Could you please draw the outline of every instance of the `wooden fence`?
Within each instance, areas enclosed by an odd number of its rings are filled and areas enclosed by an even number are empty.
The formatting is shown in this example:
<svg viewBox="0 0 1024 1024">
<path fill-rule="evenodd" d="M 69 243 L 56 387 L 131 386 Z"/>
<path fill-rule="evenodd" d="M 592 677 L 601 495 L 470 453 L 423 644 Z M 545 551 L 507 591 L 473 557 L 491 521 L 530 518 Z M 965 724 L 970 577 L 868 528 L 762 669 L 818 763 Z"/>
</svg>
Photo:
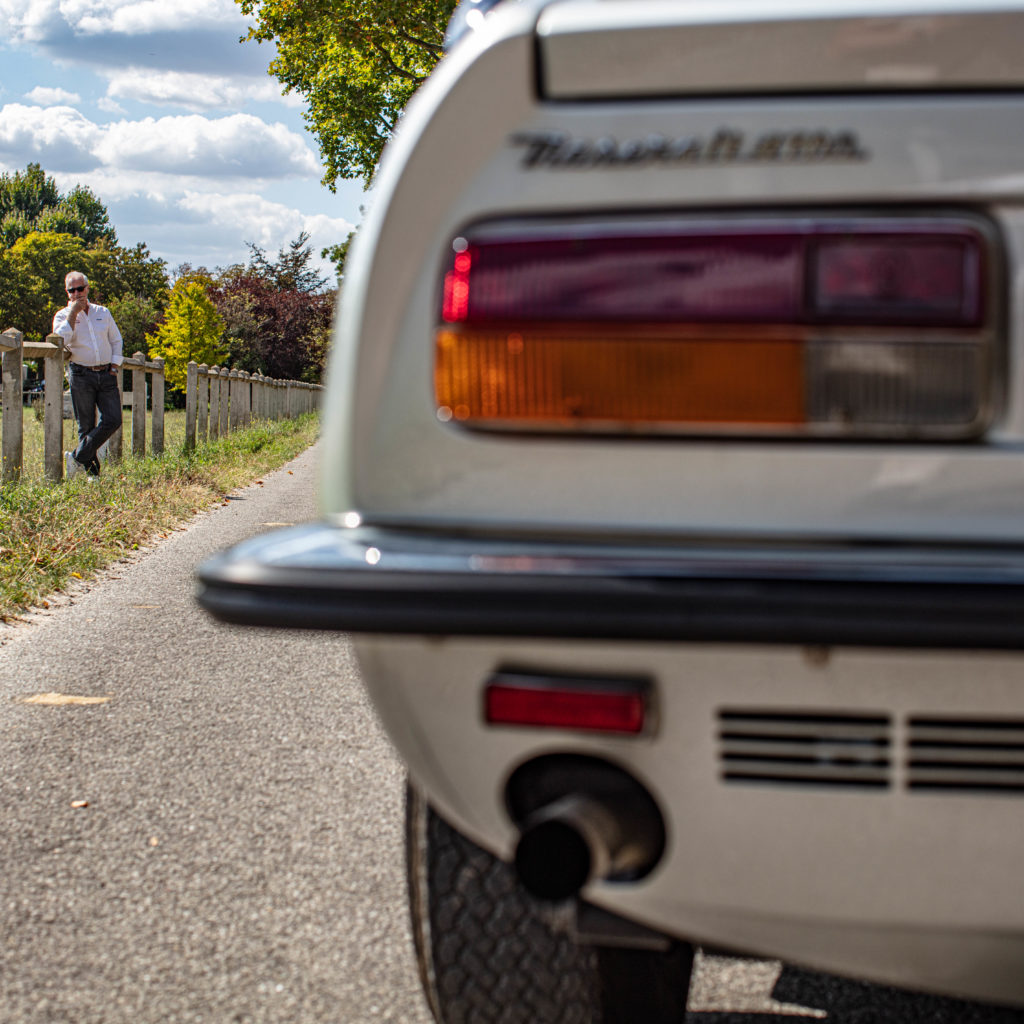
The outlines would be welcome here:
<svg viewBox="0 0 1024 1024">
<path fill-rule="evenodd" d="M 258 419 L 276 419 L 293 417 L 316 408 L 322 386 L 278 380 L 219 367 L 198 366 L 189 362 L 186 395 L 186 447 L 194 447 L 198 440 L 214 439 Z M 25 343 L 21 332 L 11 328 L 0 334 L 0 352 L 2 356 L 2 470 L 0 478 L 4 483 L 21 477 L 24 446 L 22 384 L 24 358 L 44 359 L 44 474 L 50 480 L 61 480 L 64 475 L 64 363 L 67 356 L 62 336 L 52 333 L 44 343 Z M 140 457 L 146 452 L 148 390 L 152 400 L 150 449 L 155 455 L 164 451 L 164 408 L 165 380 L 163 359 L 148 360 L 139 352 L 122 360 L 122 368 L 131 372 L 131 454 Z M 122 458 L 123 426 L 107 441 L 107 457 L 114 460 Z M 118 388 L 122 390 L 123 374 L 117 374 Z"/>
<path fill-rule="evenodd" d="M 216 438 L 258 419 L 274 420 L 293 417 L 316 410 L 323 386 L 298 381 L 282 380 L 222 367 L 189 362 L 187 369 L 186 394 L 186 447 L 192 447 L 199 441 Z"/>
</svg>

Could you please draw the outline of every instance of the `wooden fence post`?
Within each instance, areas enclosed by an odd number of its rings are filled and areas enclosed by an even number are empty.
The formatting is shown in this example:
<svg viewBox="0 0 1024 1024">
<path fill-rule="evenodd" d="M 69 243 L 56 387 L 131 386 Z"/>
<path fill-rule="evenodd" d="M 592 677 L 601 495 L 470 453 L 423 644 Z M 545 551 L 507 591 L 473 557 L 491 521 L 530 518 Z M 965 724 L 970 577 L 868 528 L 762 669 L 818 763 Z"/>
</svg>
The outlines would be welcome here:
<svg viewBox="0 0 1024 1024">
<path fill-rule="evenodd" d="M 241 404 L 239 370 L 232 368 L 229 374 L 229 430 L 234 431 L 239 427 L 241 420 Z"/>
<path fill-rule="evenodd" d="M 242 401 L 241 416 L 241 421 L 244 426 L 249 426 L 252 420 L 251 401 L 252 401 L 251 388 L 251 378 L 249 373 L 245 371 L 240 371 L 240 393 Z"/>
<path fill-rule="evenodd" d="M 293 418 L 294 414 L 293 405 L 293 386 L 294 382 L 290 380 L 286 382 L 285 388 L 286 392 L 285 405 L 285 414 L 286 418 Z"/>
<path fill-rule="evenodd" d="M 46 479 L 57 481 L 63 479 L 64 470 L 63 439 L 64 338 L 58 334 L 49 334 L 46 341 L 54 346 L 56 351 L 45 356 L 44 373 L 44 472 Z"/>
<path fill-rule="evenodd" d="M 220 402 L 219 367 L 215 365 L 209 368 L 209 436 L 211 440 L 218 438 L 220 433 Z"/>
<path fill-rule="evenodd" d="M 105 444 L 108 460 L 118 461 L 122 458 L 124 429 L 122 424 L 109 439 Z M 116 374 L 116 379 L 118 390 L 118 402 L 123 414 L 123 369 Z M 130 360 L 123 360 L 122 365 L 127 363 L 130 368 Z"/>
<path fill-rule="evenodd" d="M 164 407 L 165 379 L 164 372 L 165 360 L 159 357 L 152 361 L 151 395 L 152 423 L 152 440 L 151 444 L 153 455 L 160 455 L 165 449 Z"/>
<path fill-rule="evenodd" d="M 226 436 L 229 431 L 229 413 L 230 391 L 229 371 L 227 367 L 221 367 L 219 374 L 220 406 L 219 411 L 219 427 L 221 436 Z"/>
<path fill-rule="evenodd" d="M 0 478 L 4 482 L 17 480 L 21 475 L 23 452 L 23 416 L 22 393 L 23 358 L 23 333 L 12 328 L 3 332 L 2 353 L 2 399 L 3 403 L 2 424 L 2 472 Z"/>
<path fill-rule="evenodd" d="M 206 442 L 208 435 L 209 409 L 210 392 L 208 375 L 209 366 L 204 363 L 198 366 L 197 371 L 196 394 L 196 442 Z"/>
<path fill-rule="evenodd" d="M 145 456 L 146 413 L 146 386 L 145 357 L 142 352 L 135 352 L 132 359 L 132 455 L 140 458 Z"/>
<path fill-rule="evenodd" d="M 187 363 L 186 392 L 185 449 L 190 450 L 195 447 L 196 439 L 198 400 L 198 366 L 193 359 Z"/>
</svg>

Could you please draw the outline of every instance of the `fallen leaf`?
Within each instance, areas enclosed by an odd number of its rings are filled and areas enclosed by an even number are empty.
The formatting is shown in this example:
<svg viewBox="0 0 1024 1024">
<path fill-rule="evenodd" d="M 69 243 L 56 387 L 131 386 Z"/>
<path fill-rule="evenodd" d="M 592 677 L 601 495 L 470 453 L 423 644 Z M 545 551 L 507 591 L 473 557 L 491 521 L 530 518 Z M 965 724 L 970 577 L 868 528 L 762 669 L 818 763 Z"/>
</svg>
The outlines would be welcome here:
<svg viewBox="0 0 1024 1024">
<path fill-rule="evenodd" d="M 112 699 L 108 696 L 81 696 L 64 694 L 52 692 L 38 694 L 22 699 L 22 703 L 47 706 L 87 705 L 102 704 Z"/>
<path fill-rule="evenodd" d="M 71 574 L 74 578 L 81 579 L 83 578 L 82 575 L 77 572 L 72 572 Z"/>
<path fill-rule="evenodd" d="M 292 473 L 294 472 L 290 470 L 288 471 L 287 471 L 289 475 L 295 475 Z"/>
<path fill-rule="evenodd" d="M 79 808 L 84 808 L 89 806 L 89 802 L 86 800 L 75 800 L 70 803 L 70 807 L 78 809 Z"/>
<path fill-rule="evenodd" d="M 152 837 L 149 841 L 150 847 L 155 847 L 159 845 L 160 840 L 156 837 Z"/>
</svg>

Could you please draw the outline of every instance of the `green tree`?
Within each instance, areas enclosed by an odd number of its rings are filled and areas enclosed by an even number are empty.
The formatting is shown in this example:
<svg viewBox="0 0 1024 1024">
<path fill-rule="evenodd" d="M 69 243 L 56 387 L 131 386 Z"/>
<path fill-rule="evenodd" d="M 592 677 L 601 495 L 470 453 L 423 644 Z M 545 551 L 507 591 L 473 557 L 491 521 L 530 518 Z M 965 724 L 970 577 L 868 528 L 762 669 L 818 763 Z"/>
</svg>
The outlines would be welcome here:
<svg viewBox="0 0 1024 1024">
<path fill-rule="evenodd" d="M 268 69 L 289 91 L 296 90 L 308 103 L 303 117 L 318 141 L 325 167 L 323 183 L 333 190 L 338 178 L 372 178 L 382 150 L 408 100 L 431 71 L 443 53 L 444 30 L 458 0 L 265 0 L 237 0 L 243 12 L 257 20 L 245 38 L 276 43 L 276 53 Z"/>
<path fill-rule="evenodd" d="M 144 296 L 132 294 L 126 294 L 120 297 L 109 300 L 107 304 L 122 336 L 124 355 L 131 356 L 139 350 L 148 356 L 148 336 L 155 331 L 163 316 L 163 310 L 155 301 Z"/>
<path fill-rule="evenodd" d="M 344 270 L 349 250 L 357 229 L 353 229 L 346 237 L 344 241 L 330 246 L 324 247 L 321 251 L 321 258 L 330 260 L 334 264 L 338 286 L 340 287 L 344 278 Z"/>
<path fill-rule="evenodd" d="M 46 209 L 57 206 L 61 199 L 61 195 L 53 178 L 46 175 L 38 163 L 30 163 L 24 173 L 17 171 L 12 175 L 0 174 L 0 215 L 5 216 L 15 211 L 21 214 L 30 221 L 34 220 Z"/>
<path fill-rule="evenodd" d="M 166 379 L 172 389 L 185 390 L 188 362 L 215 364 L 221 362 L 228 352 L 223 342 L 224 322 L 208 297 L 203 283 L 186 277 L 179 280 L 172 289 L 164 321 L 146 339 L 150 357 L 164 357 Z"/>
<path fill-rule="evenodd" d="M 109 216 L 105 206 L 91 190 L 78 184 L 66 196 L 60 192 L 53 178 L 45 174 L 39 164 L 30 163 L 24 173 L 0 174 L 0 242 L 6 249 L 32 231 L 71 234 L 91 246 L 102 239 L 116 244 L 116 234 L 109 222 Z"/>
<path fill-rule="evenodd" d="M 303 231 L 288 246 L 280 248 L 276 261 L 269 261 L 264 250 L 253 242 L 246 243 L 251 253 L 248 272 L 263 277 L 277 290 L 291 290 L 307 293 L 316 293 L 322 291 L 327 282 L 311 264 L 312 250 L 307 232 Z"/>
<path fill-rule="evenodd" d="M 88 251 L 83 241 L 76 236 L 57 232 L 32 232 L 17 240 L 9 249 L 0 251 L 0 262 L 4 265 L 8 286 L 0 294 L 0 320 L 4 325 L 16 327 L 32 340 L 42 340 L 51 332 L 53 314 L 68 301 L 64 291 L 65 275 L 71 270 L 81 270 L 91 278 L 92 269 Z"/>
<path fill-rule="evenodd" d="M 131 296 L 145 299 L 155 304 L 161 309 L 166 305 L 168 288 L 166 265 L 165 261 L 151 256 L 147 246 L 143 243 L 127 248 L 112 244 L 106 239 L 101 239 L 90 251 L 90 262 L 92 273 L 90 278 L 91 292 L 96 301 L 109 305 L 114 299 Z"/>
</svg>

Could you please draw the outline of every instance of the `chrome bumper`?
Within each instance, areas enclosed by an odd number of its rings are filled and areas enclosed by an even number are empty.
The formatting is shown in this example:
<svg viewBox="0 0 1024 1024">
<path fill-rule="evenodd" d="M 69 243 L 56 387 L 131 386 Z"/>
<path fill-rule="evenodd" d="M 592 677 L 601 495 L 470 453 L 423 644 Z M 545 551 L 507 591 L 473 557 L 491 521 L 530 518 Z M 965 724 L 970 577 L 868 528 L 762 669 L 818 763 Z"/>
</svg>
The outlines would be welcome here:
<svg viewBox="0 0 1024 1024">
<path fill-rule="evenodd" d="M 198 570 L 198 602 L 220 620 L 238 624 L 336 630 L 359 633 L 662 641 L 1021 650 L 1024 646 L 1024 548 L 999 546 L 802 545 L 650 542 L 629 544 L 538 541 L 314 523 L 258 536 L 208 560 Z"/>
</svg>

